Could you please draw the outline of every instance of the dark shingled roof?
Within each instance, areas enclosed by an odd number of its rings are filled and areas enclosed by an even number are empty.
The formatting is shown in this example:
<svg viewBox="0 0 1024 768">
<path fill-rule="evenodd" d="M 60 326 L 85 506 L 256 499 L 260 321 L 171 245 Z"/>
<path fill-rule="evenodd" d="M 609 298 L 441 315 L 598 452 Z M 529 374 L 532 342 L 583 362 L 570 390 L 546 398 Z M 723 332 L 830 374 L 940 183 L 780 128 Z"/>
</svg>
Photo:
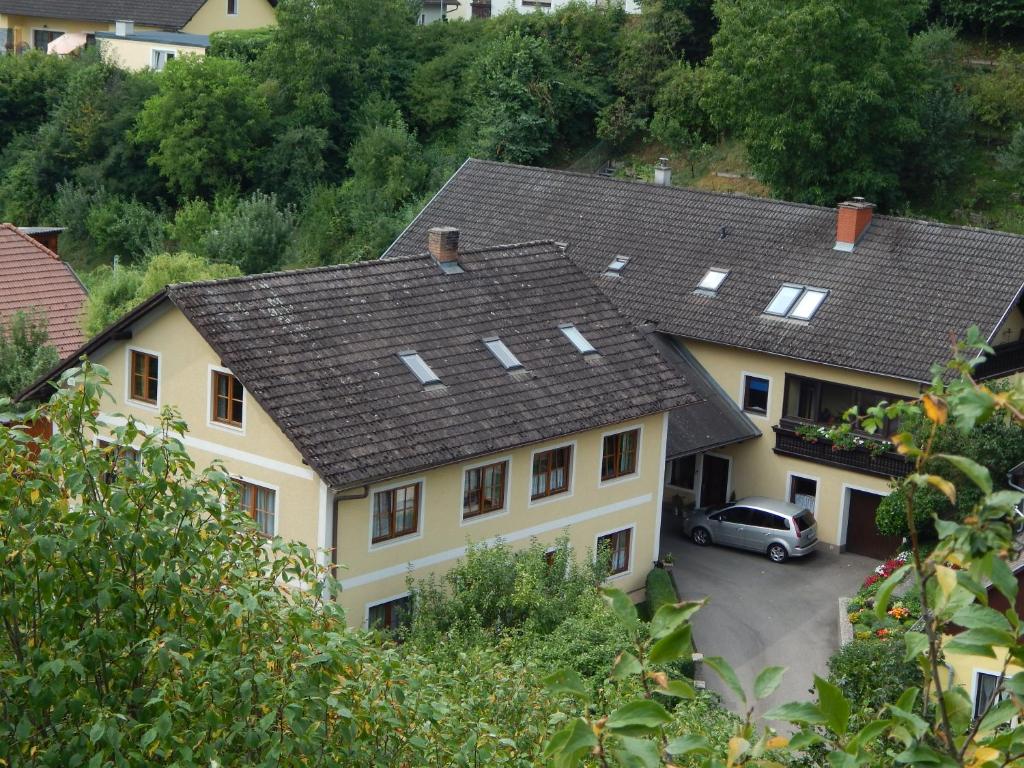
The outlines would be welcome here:
<svg viewBox="0 0 1024 768">
<path fill-rule="evenodd" d="M 131 20 L 138 24 L 156 26 L 176 31 L 184 27 L 208 0 L 162 0 L 158 3 L 151 0 L 0 0 L 0 13 L 65 19 L 110 22 L 118 20 Z M 276 6 L 276 0 L 270 0 L 272 6 Z"/>
<path fill-rule="evenodd" d="M 464 273 L 445 275 L 429 255 L 173 286 L 93 340 L 42 381 L 49 381 L 84 353 L 89 354 L 166 297 L 179 308 L 324 480 L 335 487 L 350 487 L 664 411 L 700 400 L 686 382 L 667 365 L 648 341 L 553 243 L 539 242 L 480 249 L 459 254 Z M 443 386 L 423 387 L 397 355 L 405 350 L 416 350 L 440 378 Z M 482 338 L 498 335 L 525 366 L 523 371 L 506 371 L 483 345 Z M 558 328 L 561 323 L 575 323 L 599 354 L 581 355 Z M 21 398 L 45 397 L 47 386 L 37 382 Z"/>
<path fill-rule="evenodd" d="M 1019 296 L 1024 278 L 1024 238 L 1016 235 L 878 215 L 852 253 L 835 251 L 836 209 L 611 179 L 600 176 L 470 160 L 454 175 L 385 254 L 389 258 L 420 250 L 430 226 L 451 226 L 460 229 L 466 247 L 492 242 L 545 238 L 570 244 L 567 253 L 637 322 L 655 321 L 659 330 L 684 337 L 917 381 L 929 381 L 929 365 L 948 358 L 950 336 L 976 324 L 989 335 Z M 828 289 L 829 295 L 809 324 L 765 316 L 762 312 L 784 281 Z M 695 295 L 694 289 L 709 267 L 730 270 L 716 297 Z M 620 278 L 599 277 L 617 254 L 631 257 Z"/>
<path fill-rule="evenodd" d="M 694 357 L 669 335 L 652 332 L 649 337 L 664 358 L 689 384 L 701 400 L 696 403 L 670 410 L 666 454 L 667 460 L 702 452 L 761 436 L 761 432 L 728 396 Z"/>
</svg>

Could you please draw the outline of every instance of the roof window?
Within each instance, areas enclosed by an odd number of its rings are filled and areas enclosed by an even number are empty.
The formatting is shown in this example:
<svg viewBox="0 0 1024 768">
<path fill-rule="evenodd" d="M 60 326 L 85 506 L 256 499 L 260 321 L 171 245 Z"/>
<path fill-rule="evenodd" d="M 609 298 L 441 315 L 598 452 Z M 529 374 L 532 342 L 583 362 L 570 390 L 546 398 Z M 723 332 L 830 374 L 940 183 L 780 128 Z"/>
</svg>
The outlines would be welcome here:
<svg viewBox="0 0 1024 768">
<path fill-rule="evenodd" d="M 596 348 L 587 340 L 575 325 L 571 324 L 564 324 L 559 326 L 560 330 L 579 352 L 583 354 L 592 354 L 597 352 Z"/>
<path fill-rule="evenodd" d="M 783 284 L 765 310 L 766 314 L 801 320 L 810 320 L 823 302 L 829 291 L 792 284 Z"/>
<path fill-rule="evenodd" d="M 414 351 L 408 351 L 399 353 L 400 358 L 418 380 L 422 384 L 427 385 L 440 383 L 440 379 L 418 353 Z"/>
<path fill-rule="evenodd" d="M 520 369 L 523 367 L 521 363 L 518 359 L 501 339 L 496 337 L 483 338 L 483 342 L 487 348 L 506 370 L 511 370 Z"/>
<path fill-rule="evenodd" d="M 605 274 L 607 276 L 619 276 L 629 261 L 629 256 L 615 256 L 607 268 Z"/>
<path fill-rule="evenodd" d="M 715 294 L 728 275 L 730 271 L 714 268 L 710 268 L 705 274 L 698 285 L 697 290 L 702 293 L 711 294 Z"/>
</svg>

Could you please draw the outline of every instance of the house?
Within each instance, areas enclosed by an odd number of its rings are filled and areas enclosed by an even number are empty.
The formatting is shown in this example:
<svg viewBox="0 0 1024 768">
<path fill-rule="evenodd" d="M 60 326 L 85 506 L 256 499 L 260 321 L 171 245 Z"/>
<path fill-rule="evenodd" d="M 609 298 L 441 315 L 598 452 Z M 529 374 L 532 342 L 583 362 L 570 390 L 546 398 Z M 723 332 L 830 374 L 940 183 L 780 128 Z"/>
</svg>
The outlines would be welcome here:
<svg viewBox="0 0 1024 768">
<path fill-rule="evenodd" d="M 551 12 L 569 4 L 575 0 L 460 0 L 460 2 L 448 2 L 443 18 L 452 19 L 488 18 L 507 12 L 531 13 L 536 11 Z M 640 13 L 640 7 L 636 0 L 620 0 L 627 13 Z M 594 5 L 611 5 L 605 0 L 594 0 Z M 443 16 L 431 16 L 426 22 L 436 20 Z M 424 10 L 432 3 L 424 3 Z"/>
<path fill-rule="evenodd" d="M 977 324 L 998 351 L 979 371 L 982 376 L 1001 376 L 1024 368 L 1024 315 L 1021 311 L 1024 270 L 1024 237 L 876 214 L 868 202 L 854 199 L 836 209 L 673 187 L 667 165 L 658 174 L 667 184 L 646 184 L 579 173 L 470 160 L 461 167 L 388 250 L 384 258 L 404 257 L 415 250 L 429 228 L 442 223 L 459 228 L 467 248 L 501 240 L 548 239 L 567 244 L 566 255 L 636 324 L 693 359 L 759 430 L 759 437 L 699 452 L 685 446 L 668 451 L 666 497 L 704 506 L 755 494 L 804 504 L 816 514 L 820 539 L 834 547 L 877 557 L 889 555 L 897 543 L 878 534 L 873 516 L 893 477 L 908 473 L 909 465 L 879 436 L 856 435 L 846 444 L 832 445 L 815 430 L 836 422 L 849 407 L 915 397 L 931 379 L 930 365 L 949 359 L 951 337 Z"/>
<path fill-rule="evenodd" d="M 117 32 L 115 26 L 118 21 L 132 22 L 133 27 L 128 34 L 138 36 L 155 33 L 206 36 L 217 31 L 255 28 L 275 24 L 276 0 L 166 0 L 159 2 L 144 0 L 0 0 L 0 46 L 11 53 L 32 49 L 47 50 L 52 42 L 58 52 L 66 53 L 84 45 L 93 35 Z M 140 36 L 130 40 L 104 43 L 105 50 L 113 50 L 126 56 L 129 64 L 139 58 L 133 47 L 145 42 Z M 186 39 L 154 41 L 169 49 L 177 44 L 188 46 Z M 192 47 L 198 47 L 194 38 Z"/>
<path fill-rule="evenodd" d="M 170 286 L 93 339 L 26 392 L 21 399 L 45 399 L 55 377 L 85 355 L 110 370 L 115 402 L 105 403 L 105 421 L 116 426 L 115 410 L 151 424 L 162 406 L 175 405 L 190 426 L 185 446 L 200 466 L 220 459 L 241 487 L 243 504 L 265 533 L 305 542 L 338 565 L 350 623 L 392 624 L 401 612 L 408 578 L 445 570 L 464 554 L 467 541 L 553 542 L 565 531 L 580 555 L 604 543 L 612 554 L 612 579 L 629 592 L 639 590 L 658 553 L 666 440 L 670 419 L 685 430 L 689 411 L 695 415 L 694 449 L 750 437 L 749 423 L 730 402 L 703 384 L 692 387 L 678 371 L 695 369 L 695 362 L 681 357 L 676 367 L 665 362 L 646 336 L 550 240 L 465 249 L 453 228 L 431 228 L 415 253 L 384 261 Z"/>
<path fill-rule="evenodd" d="M 57 228 L 19 228 L 7 223 L 0 225 L 0 321 L 5 321 L 18 311 L 39 311 L 45 315 L 50 342 L 56 346 L 58 353 L 62 358 L 76 350 L 83 342 L 80 321 L 87 293 L 72 269 L 41 241 L 55 243 L 52 237 Z"/>
<path fill-rule="evenodd" d="M 943 651 L 944 663 L 949 672 L 949 682 L 964 688 L 972 702 L 973 716 L 977 719 L 992 703 L 995 696 L 1001 699 L 1008 698 L 1008 691 L 997 692 L 1001 679 L 1007 679 L 1024 670 L 1021 664 L 1007 661 L 1007 648 L 994 648 L 995 657 L 967 653 L 949 645 L 949 641 L 964 631 L 962 627 L 948 626 L 943 635 Z M 1012 607 L 1018 616 L 1024 615 L 1024 555 L 1018 554 L 1016 559 L 1007 564 L 1017 583 L 1016 597 L 1013 605 L 992 583 L 986 585 L 987 605 L 1002 614 Z"/>
<path fill-rule="evenodd" d="M 102 57 L 105 61 L 125 69 L 134 70 L 150 69 L 161 72 L 170 60 L 188 55 L 204 56 L 209 47 L 209 36 L 180 32 L 170 32 L 158 30 L 136 31 L 133 22 L 117 21 L 114 32 L 96 32 L 95 37 Z"/>
</svg>

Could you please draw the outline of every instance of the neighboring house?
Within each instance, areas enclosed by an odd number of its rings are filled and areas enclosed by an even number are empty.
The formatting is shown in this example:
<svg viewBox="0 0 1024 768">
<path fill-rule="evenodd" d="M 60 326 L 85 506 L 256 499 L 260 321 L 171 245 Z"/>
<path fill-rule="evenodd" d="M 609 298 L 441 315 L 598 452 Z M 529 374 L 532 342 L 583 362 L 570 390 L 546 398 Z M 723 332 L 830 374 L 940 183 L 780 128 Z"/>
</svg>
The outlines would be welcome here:
<svg viewBox="0 0 1024 768">
<path fill-rule="evenodd" d="M 429 227 L 444 224 L 460 228 L 467 248 L 493 242 L 544 238 L 568 244 L 566 254 L 635 322 L 693 358 L 759 429 L 760 437 L 703 452 L 683 446 L 669 451 L 667 496 L 705 506 L 748 495 L 764 495 L 803 503 L 816 514 L 820 539 L 830 545 L 873 556 L 886 557 L 898 543 L 878 534 L 873 515 L 892 478 L 908 472 L 907 462 L 868 435 L 846 451 L 812 435 L 816 426 L 836 423 L 850 406 L 916 396 L 931 379 L 930 365 L 949 359 L 951 337 L 977 324 L 998 352 L 979 372 L 990 377 L 1024 369 L 1024 316 L 1021 312 L 1024 237 L 874 214 L 872 205 L 856 199 L 836 209 L 612 179 L 601 176 L 470 160 L 452 177 L 385 254 L 385 259 L 414 253 Z"/>
<path fill-rule="evenodd" d="M 449 20 L 479 18 L 488 18 L 510 11 L 529 13 L 537 11 L 551 12 L 578 0 L 450 0 L 445 4 L 443 15 L 440 0 L 427 0 L 424 4 L 424 14 L 421 18 L 421 24 L 445 18 Z M 589 4 L 606 6 L 620 1 L 627 13 L 640 13 L 640 8 L 637 0 L 592 0 Z"/>
<path fill-rule="evenodd" d="M 204 56 L 209 46 L 209 36 L 179 32 L 151 31 L 136 32 L 132 22 L 116 22 L 115 32 L 99 32 L 95 35 L 103 60 L 129 70 L 151 69 L 157 71 L 162 71 L 170 60 L 188 55 Z"/>
<path fill-rule="evenodd" d="M 84 341 L 81 330 L 81 318 L 87 294 L 84 288 L 72 269 L 39 240 L 48 240 L 54 229 L 40 228 L 27 228 L 23 231 L 10 224 L 0 224 L 0 320 L 5 321 L 18 311 L 39 311 L 45 315 L 50 342 L 55 345 L 62 358 L 74 352 Z"/>
<path fill-rule="evenodd" d="M 134 61 L 139 57 L 130 47 L 146 42 L 140 38 L 145 33 L 181 33 L 191 36 L 207 36 L 216 31 L 256 28 L 275 24 L 276 0 L 164 0 L 158 3 L 147 0 L 0 0 L 0 48 L 14 53 L 34 48 L 44 50 L 53 42 L 61 53 L 85 44 L 89 38 L 100 33 L 114 33 L 116 21 L 134 22 L 132 33 L 138 38 L 111 44 L 116 51 Z M 189 46 L 183 39 L 174 43 Z M 165 48 L 174 47 L 163 40 Z M 199 47 L 193 38 L 192 48 Z M 68 39 L 60 40 L 66 34 Z"/>
<path fill-rule="evenodd" d="M 943 650 L 944 662 L 950 674 L 950 681 L 964 688 L 970 697 L 974 716 L 978 717 L 992 702 L 1007 656 L 1006 648 L 995 648 L 996 657 L 981 656 L 958 652 L 945 646 Z M 1001 613 L 1013 607 L 1019 617 L 1024 615 L 1024 556 L 1020 556 L 1008 564 L 1016 579 L 1018 589 L 1015 603 L 1012 607 L 1006 597 L 991 584 L 987 585 L 987 605 Z M 1005 672 L 1005 679 L 1024 670 L 1021 665 L 1009 663 Z M 949 640 L 964 631 L 960 627 L 951 626 L 946 629 L 945 639 Z M 1003 692 L 1001 698 L 1007 698 L 1009 693 Z"/>
<path fill-rule="evenodd" d="M 692 387 L 564 254 L 561 246 L 547 241 L 464 250 L 455 230 L 424 231 L 417 253 L 391 260 L 171 286 L 95 338 L 22 397 L 46 398 L 50 380 L 85 354 L 111 371 L 115 402 L 104 403 L 104 412 L 130 414 L 151 425 L 162 405 L 176 405 L 189 425 L 186 447 L 200 465 L 221 459 L 243 489 L 243 503 L 265 533 L 303 541 L 337 563 L 350 622 L 394 623 L 402 609 L 407 577 L 444 571 L 464 554 L 466 542 L 502 539 L 521 547 L 534 538 L 550 545 L 565 531 L 578 554 L 608 545 L 616 583 L 631 592 L 639 589 L 658 554 L 666 439 L 670 422 L 683 431 L 692 412 L 695 449 L 751 435 L 746 419 L 704 383 Z M 694 362 L 680 358 L 682 370 L 691 370 Z"/>
</svg>

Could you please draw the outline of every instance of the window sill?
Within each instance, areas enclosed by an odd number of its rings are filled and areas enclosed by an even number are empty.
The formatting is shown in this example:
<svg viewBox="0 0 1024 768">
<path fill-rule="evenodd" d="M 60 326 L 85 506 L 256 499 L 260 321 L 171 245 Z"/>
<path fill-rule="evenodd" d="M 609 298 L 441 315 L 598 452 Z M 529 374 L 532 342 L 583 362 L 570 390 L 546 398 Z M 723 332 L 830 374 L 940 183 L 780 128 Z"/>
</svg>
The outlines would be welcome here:
<svg viewBox="0 0 1024 768">
<path fill-rule="evenodd" d="M 599 481 L 599 488 L 604 488 L 617 485 L 638 479 L 640 475 L 638 471 L 626 475 L 622 475 Z"/>
<path fill-rule="evenodd" d="M 505 516 L 511 512 L 507 506 L 499 509 L 466 517 L 464 515 L 460 521 L 460 527 L 470 526 L 476 523 Z"/>
<path fill-rule="evenodd" d="M 537 499 L 531 498 L 528 504 L 528 508 L 531 508 L 544 505 L 561 500 L 572 498 L 573 494 L 571 490 L 545 496 L 536 498 Z"/>
<path fill-rule="evenodd" d="M 372 552 L 376 551 L 386 549 L 422 538 L 422 529 L 418 531 L 393 538 L 380 541 L 376 543 L 371 543 L 368 550 Z"/>
<path fill-rule="evenodd" d="M 159 402 L 152 403 L 133 399 L 130 396 L 126 401 L 128 405 L 152 412 L 159 412 L 160 408 Z"/>
</svg>

